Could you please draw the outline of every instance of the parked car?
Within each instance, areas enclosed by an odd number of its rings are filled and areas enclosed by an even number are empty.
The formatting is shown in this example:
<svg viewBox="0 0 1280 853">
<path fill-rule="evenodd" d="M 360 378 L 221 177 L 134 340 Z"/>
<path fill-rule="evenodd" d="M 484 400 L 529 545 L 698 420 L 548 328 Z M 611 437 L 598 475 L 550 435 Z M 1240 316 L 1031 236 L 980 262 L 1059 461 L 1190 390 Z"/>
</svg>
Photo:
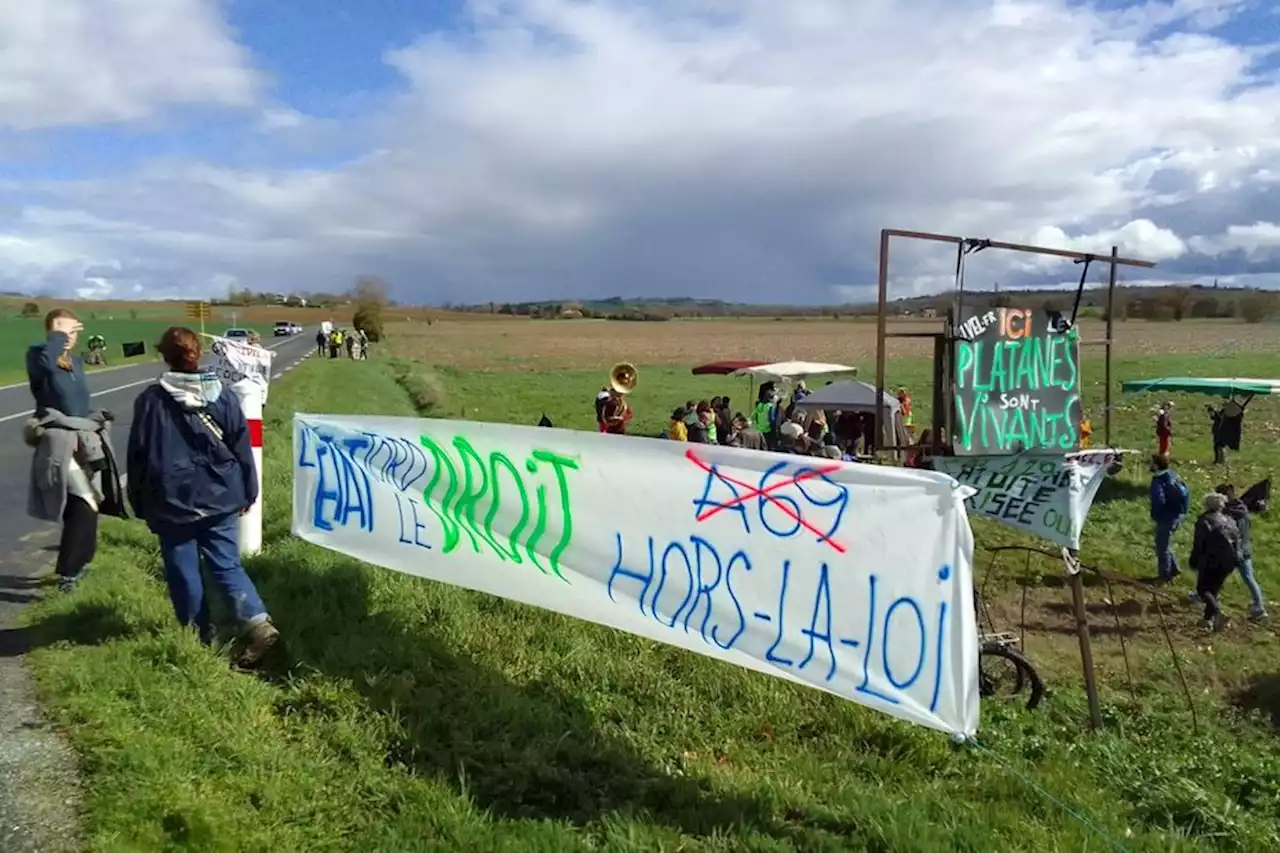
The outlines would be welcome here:
<svg viewBox="0 0 1280 853">
<path fill-rule="evenodd" d="M 273 334 L 275 337 L 288 336 L 295 334 L 293 323 L 283 322 L 276 322 L 273 329 Z"/>
</svg>

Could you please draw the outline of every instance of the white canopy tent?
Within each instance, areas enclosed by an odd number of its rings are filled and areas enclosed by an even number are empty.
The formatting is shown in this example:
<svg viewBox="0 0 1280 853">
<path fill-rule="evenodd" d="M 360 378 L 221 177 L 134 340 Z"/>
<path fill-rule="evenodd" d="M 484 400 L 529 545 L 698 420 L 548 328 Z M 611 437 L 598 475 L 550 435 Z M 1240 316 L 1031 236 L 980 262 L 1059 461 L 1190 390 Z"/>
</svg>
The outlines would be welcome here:
<svg viewBox="0 0 1280 853">
<path fill-rule="evenodd" d="M 858 368 L 846 365 L 800 361 L 793 360 L 744 368 L 734 371 L 732 375 L 749 376 L 762 381 L 774 380 L 772 381 L 794 382 L 818 376 L 830 376 L 842 374 L 856 374 Z"/>
</svg>

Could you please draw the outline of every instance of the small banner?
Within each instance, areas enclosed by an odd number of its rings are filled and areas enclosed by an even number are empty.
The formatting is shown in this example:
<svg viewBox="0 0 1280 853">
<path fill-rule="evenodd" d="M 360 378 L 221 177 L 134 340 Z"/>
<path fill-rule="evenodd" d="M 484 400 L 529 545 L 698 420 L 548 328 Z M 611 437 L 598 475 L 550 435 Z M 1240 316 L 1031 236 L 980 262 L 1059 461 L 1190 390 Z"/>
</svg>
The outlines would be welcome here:
<svg viewBox="0 0 1280 853">
<path fill-rule="evenodd" d="M 1079 448 L 1081 416 L 1078 331 L 1056 312 L 1023 308 L 998 308 L 965 312 L 956 328 L 953 398 L 955 410 L 954 454 L 983 456 L 1036 451 L 1061 453 Z"/>
<path fill-rule="evenodd" d="M 270 380 L 272 360 L 275 355 L 274 351 L 240 341 L 210 335 L 212 342 L 209 349 L 213 357 L 212 368 L 225 385 L 231 386 L 246 380 L 251 383 L 260 387 L 263 401 L 265 404 Z"/>
<path fill-rule="evenodd" d="M 966 501 L 970 510 L 1013 528 L 1069 548 L 1078 548 L 1081 532 L 1094 499 L 1107 472 L 1125 451 L 1098 449 L 1058 455 L 1030 454 L 978 457 L 932 457 L 935 468 L 955 478 L 960 484 L 978 490 Z"/>
<path fill-rule="evenodd" d="M 121 347 L 123 357 L 128 358 L 141 356 L 146 353 L 146 346 L 145 342 L 139 341 L 134 342 L 122 342 Z"/>
<path fill-rule="evenodd" d="M 294 420 L 293 532 L 310 542 L 382 567 L 542 607 L 829 692 L 905 720 L 949 733 L 972 735 L 978 725 L 977 636 L 972 594 L 972 537 L 962 501 L 971 492 L 941 474 L 703 445 L 546 428 L 406 418 L 296 414 Z"/>
</svg>

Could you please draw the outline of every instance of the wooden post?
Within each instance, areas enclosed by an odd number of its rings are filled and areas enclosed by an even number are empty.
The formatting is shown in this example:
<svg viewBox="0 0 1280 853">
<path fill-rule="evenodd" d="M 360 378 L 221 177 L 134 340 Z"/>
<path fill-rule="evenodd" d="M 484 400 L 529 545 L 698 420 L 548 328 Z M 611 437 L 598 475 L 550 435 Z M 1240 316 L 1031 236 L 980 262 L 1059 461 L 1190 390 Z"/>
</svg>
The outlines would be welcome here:
<svg viewBox="0 0 1280 853">
<path fill-rule="evenodd" d="M 890 236 L 890 229 L 881 230 L 879 249 L 877 333 L 876 356 L 876 395 L 874 426 L 868 455 L 874 457 L 881 444 L 881 437 L 888 411 L 883 402 L 886 378 L 887 290 L 887 282 Z"/>
<path fill-rule="evenodd" d="M 1080 648 L 1083 673 L 1089 706 L 1091 729 L 1098 732 L 1102 727 L 1101 712 L 1093 660 L 1087 613 L 1085 606 L 1083 583 L 1077 551 L 1063 548 L 1064 565 L 1071 588 L 1076 625 Z"/>
</svg>

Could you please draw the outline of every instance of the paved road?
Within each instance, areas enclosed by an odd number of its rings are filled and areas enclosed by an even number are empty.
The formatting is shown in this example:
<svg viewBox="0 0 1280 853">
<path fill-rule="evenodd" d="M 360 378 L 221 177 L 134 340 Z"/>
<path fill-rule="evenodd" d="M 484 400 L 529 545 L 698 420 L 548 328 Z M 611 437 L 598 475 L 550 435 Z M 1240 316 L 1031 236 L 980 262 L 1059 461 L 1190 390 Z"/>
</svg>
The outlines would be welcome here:
<svg viewBox="0 0 1280 853">
<path fill-rule="evenodd" d="M 25 515 L 31 451 L 22 441 L 22 425 L 33 410 L 28 387 L 24 384 L 0 388 L 0 495 L 4 496 L 4 511 L 0 512 L 0 580 L 29 577 L 39 573 L 49 562 L 57 536 L 57 526 L 36 521 Z M 157 362 L 149 362 L 88 373 L 94 406 L 112 411 L 117 418 L 112 428 L 112 438 L 118 452 L 123 452 L 130 425 L 133 403 L 137 395 L 158 376 L 162 368 Z M 276 378 L 315 350 L 314 333 L 305 331 L 299 335 L 266 345 L 277 352 L 274 364 Z M 0 623 L 5 622 L 4 615 L 4 597 L 0 597 Z"/>
</svg>

